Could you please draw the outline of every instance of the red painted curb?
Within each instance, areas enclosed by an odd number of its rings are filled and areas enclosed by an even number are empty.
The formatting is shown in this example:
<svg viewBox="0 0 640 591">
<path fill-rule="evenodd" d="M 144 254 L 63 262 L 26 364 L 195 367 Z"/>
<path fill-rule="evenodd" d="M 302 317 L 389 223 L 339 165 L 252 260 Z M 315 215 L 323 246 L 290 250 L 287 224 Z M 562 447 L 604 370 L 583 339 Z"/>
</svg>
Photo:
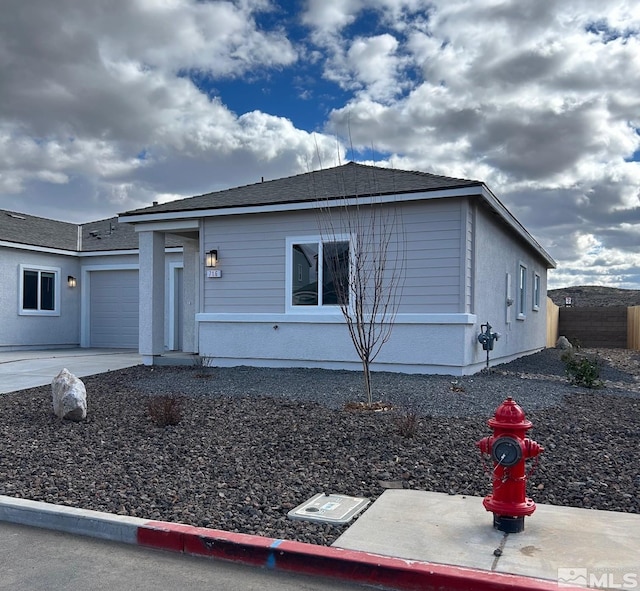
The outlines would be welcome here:
<svg viewBox="0 0 640 591">
<path fill-rule="evenodd" d="M 175 551 L 193 555 L 210 557 L 301 574 L 329 577 L 355 583 L 374 585 L 401 591 L 424 591 L 445 589 L 455 591 L 558 591 L 558 582 L 516 575 L 382 556 L 363 552 L 250 535 L 164 522 L 149 522 L 137 529 L 138 544 L 159 549 Z M 563 589 L 573 589 L 563 585 Z"/>
</svg>

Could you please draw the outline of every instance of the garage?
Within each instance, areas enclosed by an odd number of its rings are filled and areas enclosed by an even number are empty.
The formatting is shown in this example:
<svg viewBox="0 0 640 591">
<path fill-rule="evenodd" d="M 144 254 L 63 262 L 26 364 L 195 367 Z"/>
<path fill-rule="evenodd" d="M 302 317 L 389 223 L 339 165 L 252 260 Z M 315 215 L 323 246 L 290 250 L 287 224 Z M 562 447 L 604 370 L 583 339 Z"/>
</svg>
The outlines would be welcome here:
<svg viewBox="0 0 640 591">
<path fill-rule="evenodd" d="M 90 276 L 90 347 L 115 348 L 138 348 L 139 304 L 138 270 L 109 270 L 107 271 L 91 271 Z"/>
</svg>

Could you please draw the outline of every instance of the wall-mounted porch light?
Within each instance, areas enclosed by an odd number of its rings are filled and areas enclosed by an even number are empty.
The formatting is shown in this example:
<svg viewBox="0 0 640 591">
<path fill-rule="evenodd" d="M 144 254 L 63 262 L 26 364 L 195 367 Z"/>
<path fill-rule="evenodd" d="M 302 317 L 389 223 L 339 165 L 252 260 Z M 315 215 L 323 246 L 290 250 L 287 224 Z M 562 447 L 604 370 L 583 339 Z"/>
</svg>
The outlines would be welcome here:
<svg viewBox="0 0 640 591">
<path fill-rule="evenodd" d="M 206 267 L 216 267 L 218 260 L 218 251 L 214 249 L 206 253 Z"/>
<path fill-rule="evenodd" d="M 75 288 L 77 285 L 77 279 L 73 276 L 69 275 L 67 279 L 68 286 L 71 288 Z"/>
</svg>

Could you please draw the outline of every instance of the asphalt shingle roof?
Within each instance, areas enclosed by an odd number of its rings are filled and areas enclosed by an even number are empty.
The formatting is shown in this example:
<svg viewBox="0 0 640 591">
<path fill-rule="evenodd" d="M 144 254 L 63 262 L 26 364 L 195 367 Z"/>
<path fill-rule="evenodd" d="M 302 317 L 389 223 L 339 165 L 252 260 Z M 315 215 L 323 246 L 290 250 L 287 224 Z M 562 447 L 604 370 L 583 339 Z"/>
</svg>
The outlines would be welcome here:
<svg viewBox="0 0 640 591">
<path fill-rule="evenodd" d="M 138 238 L 133 226 L 129 224 L 119 223 L 117 217 L 96 221 L 81 225 L 44 218 L 6 210 L 0 210 L 0 240 L 16 244 L 78 252 L 104 251 L 109 250 L 138 249 Z M 81 231 L 81 246 L 79 250 L 78 238 Z"/>
<path fill-rule="evenodd" d="M 133 225 L 119 222 L 117 217 L 86 223 L 81 225 L 44 218 L 6 210 L 0 210 L 0 241 L 43 248 L 49 248 L 74 252 L 92 252 L 126 250 L 138 249 L 139 245 L 138 237 Z M 182 242 L 177 238 L 169 234 L 166 238 L 166 247 L 182 246 Z M 78 246 L 78 235 L 81 231 L 80 250 Z"/>
<path fill-rule="evenodd" d="M 78 228 L 76 224 L 43 218 L 5 210 L 0 210 L 0 240 L 33 246 L 75 251 L 77 250 L 78 236 Z"/>
<path fill-rule="evenodd" d="M 138 237 L 133 226 L 129 224 L 119 223 L 117 217 L 86 223 L 81 225 L 82 239 L 82 252 L 136 249 L 138 248 Z"/>
<path fill-rule="evenodd" d="M 479 181 L 441 176 L 417 171 L 405 171 L 364 165 L 351 162 L 341 166 L 219 191 L 135 210 L 128 211 L 120 216 L 188 211 L 237 207 L 245 207 L 314 201 L 320 199 L 334 199 L 357 196 L 361 197 L 413 193 L 476 186 L 483 184 Z"/>
<path fill-rule="evenodd" d="M 86 223 L 81 226 L 82 234 L 82 252 L 88 252 L 120 250 L 138 249 L 139 245 L 138 237 L 133 225 L 119 222 L 117 217 L 112 217 L 107 219 Z M 181 246 L 183 243 L 170 234 L 166 236 L 165 245 L 168 247 Z"/>
</svg>

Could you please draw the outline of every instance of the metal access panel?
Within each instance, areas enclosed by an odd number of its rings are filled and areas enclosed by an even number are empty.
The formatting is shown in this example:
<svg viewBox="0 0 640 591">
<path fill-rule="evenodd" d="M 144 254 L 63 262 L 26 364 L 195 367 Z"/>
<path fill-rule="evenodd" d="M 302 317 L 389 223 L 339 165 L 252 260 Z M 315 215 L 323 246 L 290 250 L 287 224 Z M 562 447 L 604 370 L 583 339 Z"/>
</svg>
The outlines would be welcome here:
<svg viewBox="0 0 640 591">
<path fill-rule="evenodd" d="M 338 494 L 320 493 L 288 512 L 288 517 L 295 520 L 303 520 L 321 523 L 343 524 L 352 520 L 354 516 L 363 511 L 370 503 L 369 498 L 347 496 Z"/>
</svg>

